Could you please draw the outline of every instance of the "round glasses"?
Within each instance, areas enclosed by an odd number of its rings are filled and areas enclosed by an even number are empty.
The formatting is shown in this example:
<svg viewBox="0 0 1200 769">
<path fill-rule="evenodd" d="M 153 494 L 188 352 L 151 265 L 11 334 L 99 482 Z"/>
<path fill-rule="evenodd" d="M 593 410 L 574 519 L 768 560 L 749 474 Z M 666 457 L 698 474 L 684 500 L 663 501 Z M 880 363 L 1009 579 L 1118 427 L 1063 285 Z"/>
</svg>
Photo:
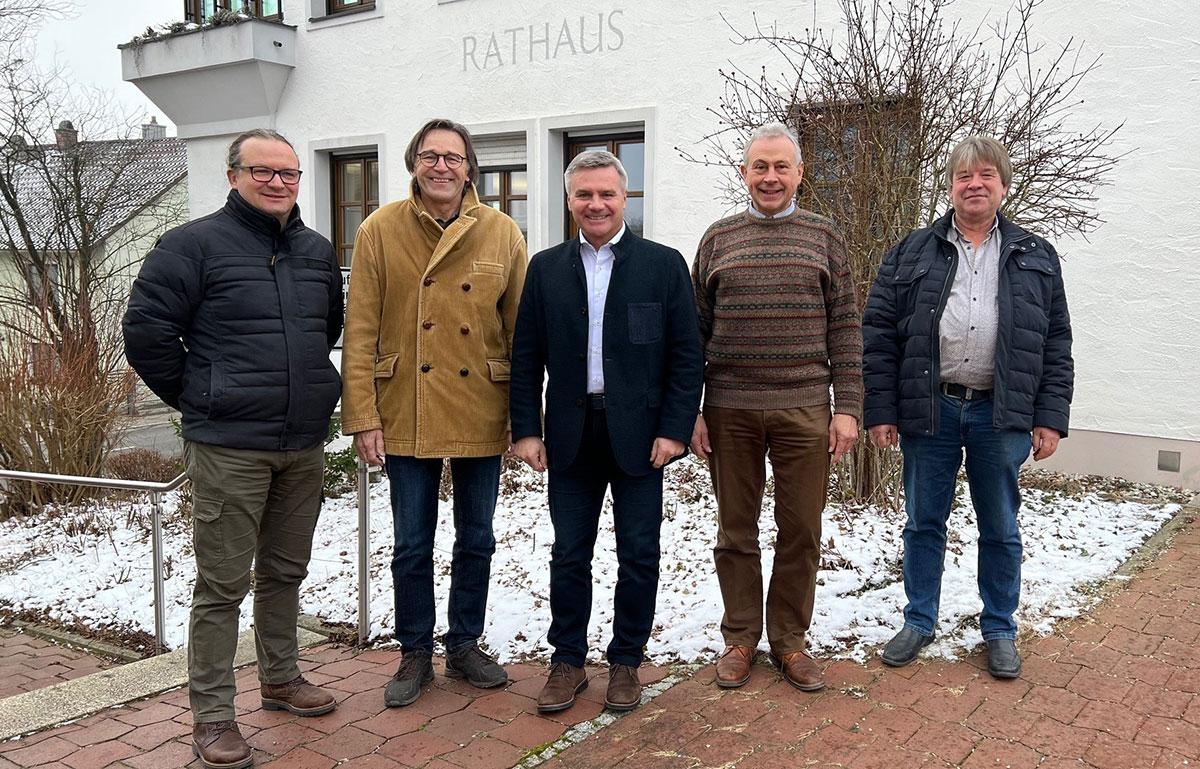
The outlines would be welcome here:
<svg viewBox="0 0 1200 769">
<path fill-rule="evenodd" d="M 460 167 L 466 159 L 464 157 L 455 153 L 448 153 L 442 154 L 428 151 L 420 153 L 416 156 L 418 161 L 423 165 L 427 167 L 433 167 L 437 165 L 439 159 L 443 160 L 449 169 L 456 169 Z"/>
</svg>

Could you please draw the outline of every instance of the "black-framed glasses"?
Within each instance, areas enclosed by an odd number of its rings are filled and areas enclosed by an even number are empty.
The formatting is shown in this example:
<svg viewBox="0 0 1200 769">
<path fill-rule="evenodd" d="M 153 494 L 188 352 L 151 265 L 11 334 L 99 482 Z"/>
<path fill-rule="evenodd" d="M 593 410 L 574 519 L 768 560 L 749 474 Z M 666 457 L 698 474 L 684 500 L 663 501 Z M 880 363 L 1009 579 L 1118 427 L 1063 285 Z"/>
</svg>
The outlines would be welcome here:
<svg viewBox="0 0 1200 769">
<path fill-rule="evenodd" d="M 298 183 L 303 172 L 299 169 L 273 169 L 269 167 L 261 166 L 255 166 L 235 165 L 234 168 L 240 170 L 247 170 L 253 180 L 262 183 L 270 183 L 277 174 L 282 182 L 289 185 Z"/>
<path fill-rule="evenodd" d="M 443 160 L 449 169 L 457 169 L 462 165 L 466 158 L 455 153 L 448 153 L 442 154 L 429 151 L 417 154 L 417 159 L 421 164 L 427 167 L 433 167 L 437 165 L 439 159 Z"/>
</svg>

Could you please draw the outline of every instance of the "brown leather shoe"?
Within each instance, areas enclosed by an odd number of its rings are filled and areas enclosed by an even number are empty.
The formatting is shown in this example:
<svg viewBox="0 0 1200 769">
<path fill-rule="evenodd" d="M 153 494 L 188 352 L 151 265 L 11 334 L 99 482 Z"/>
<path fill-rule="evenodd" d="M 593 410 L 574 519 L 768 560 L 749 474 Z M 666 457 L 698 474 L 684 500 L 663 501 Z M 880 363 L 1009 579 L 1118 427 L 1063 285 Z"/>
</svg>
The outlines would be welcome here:
<svg viewBox="0 0 1200 769">
<path fill-rule="evenodd" d="M 560 662 L 552 664 L 546 683 L 538 697 L 538 711 L 544 713 L 561 711 L 573 705 L 577 694 L 587 688 L 588 684 L 586 672 L 583 668 Z"/>
<path fill-rule="evenodd" d="M 716 665 L 716 682 L 719 687 L 726 688 L 736 688 L 745 684 L 749 679 L 756 650 L 748 646 L 740 645 L 729 645 L 724 649 Z"/>
<path fill-rule="evenodd" d="M 606 694 L 605 703 L 606 707 L 615 711 L 628 711 L 634 709 L 640 704 L 641 692 L 642 688 L 638 676 L 638 671 L 636 667 L 617 663 L 610 665 L 609 682 Z"/>
<path fill-rule="evenodd" d="M 286 710 L 295 715 L 306 717 L 323 715 L 335 709 L 338 703 L 331 693 L 308 682 L 301 676 L 287 683 L 275 685 L 263 683 L 260 687 L 263 710 Z"/>
<path fill-rule="evenodd" d="M 199 759 L 205 769 L 243 769 L 252 765 L 253 760 L 250 748 L 243 738 L 235 721 L 229 720 L 209 723 L 195 723 L 193 730 L 193 752 Z"/>
<path fill-rule="evenodd" d="M 822 672 L 815 661 L 805 651 L 799 651 L 772 658 L 781 669 L 785 679 L 791 685 L 803 691 L 817 691 L 825 687 L 825 681 Z"/>
</svg>

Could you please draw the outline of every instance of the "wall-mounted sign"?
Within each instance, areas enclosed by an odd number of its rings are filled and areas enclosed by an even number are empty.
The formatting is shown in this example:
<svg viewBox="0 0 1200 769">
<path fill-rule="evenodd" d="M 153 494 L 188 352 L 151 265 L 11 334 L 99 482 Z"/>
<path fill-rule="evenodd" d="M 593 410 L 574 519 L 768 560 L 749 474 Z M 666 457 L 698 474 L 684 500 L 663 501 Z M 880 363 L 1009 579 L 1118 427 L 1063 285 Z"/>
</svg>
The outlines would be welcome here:
<svg viewBox="0 0 1200 769">
<path fill-rule="evenodd" d="M 462 66 L 464 72 L 492 70 L 507 66 L 558 59 L 562 57 L 593 54 L 599 52 L 620 50 L 626 37 L 620 26 L 624 10 L 619 10 L 565 18 L 558 22 L 542 22 L 508 28 L 483 35 L 465 35 L 462 39 Z"/>
</svg>

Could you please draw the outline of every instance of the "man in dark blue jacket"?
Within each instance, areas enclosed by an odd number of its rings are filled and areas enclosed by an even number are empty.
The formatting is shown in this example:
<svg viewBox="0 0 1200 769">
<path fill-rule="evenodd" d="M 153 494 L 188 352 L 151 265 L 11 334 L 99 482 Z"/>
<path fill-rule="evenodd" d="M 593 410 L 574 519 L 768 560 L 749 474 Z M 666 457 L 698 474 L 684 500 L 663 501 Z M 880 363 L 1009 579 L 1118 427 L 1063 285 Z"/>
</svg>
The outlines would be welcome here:
<svg viewBox="0 0 1200 769">
<path fill-rule="evenodd" d="M 554 649 L 550 674 L 538 700 L 539 712 L 553 712 L 569 707 L 586 684 L 587 631 L 592 601 L 591 562 L 605 490 L 611 486 L 619 572 L 614 597 L 613 638 L 607 649 L 610 674 L 605 703 L 612 710 L 629 710 L 639 705 L 641 689 L 637 671 L 652 627 L 658 582 L 663 466 L 686 451 L 698 410 L 702 383 L 702 356 L 692 287 L 686 262 L 677 251 L 635 236 L 623 222 L 628 177 L 617 158 L 604 150 L 580 153 L 567 167 L 565 179 L 572 214 L 581 236 L 538 254 L 530 261 L 515 328 L 510 389 L 510 408 L 515 454 L 539 472 L 549 468 L 549 509 L 555 533 L 550 576 L 551 625 L 547 639 Z M 543 378 L 547 372 L 544 439 L 541 415 Z"/>
<path fill-rule="evenodd" d="M 328 355 L 343 327 L 341 273 L 329 240 L 304 226 L 295 203 L 301 174 L 297 155 L 288 141 L 274 131 L 256 129 L 237 136 L 227 154 L 230 193 L 223 209 L 163 234 L 143 263 L 124 320 L 126 358 L 150 389 L 181 414 L 186 471 L 192 484 L 196 578 L 189 631 L 189 693 L 194 722 L 193 749 L 205 767 L 238 768 L 252 764 L 251 753 L 234 720 L 235 683 L 233 669 L 241 602 L 254 580 L 254 627 L 263 707 L 311 717 L 335 708 L 334 696 L 304 680 L 299 670 L 296 626 L 299 586 L 306 575 L 323 483 L 323 444 L 340 391 L 340 378 Z"/>
<path fill-rule="evenodd" d="M 934 637 L 947 536 L 946 524 L 954 498 L 956 479 L 965 449 L 967 477 L 979 530 L 978 581 L 983 607 L 979 625 L 988 648 L 988 671 L 997 678 L 1016 678 L 1022 665 L 1015 644 L 1017 627 L 1012 617 L 1019 601 L 1022 548 L 1017 519 L 1020 497 L 1017 472 L 1032 450 L 1035 461 L 1051 456 L 1067 432 L 1073 381 L 1070 324 L 1058 255 L 1048 242 L 1021 229 L 998 213 L 1013 174 L 1006 148 L 993 139 L 973 135 L 954 148 L 946 169 L 952 209 L 930 227 L 911 233 L 886 254 L 864 310 L 864 423 L 876 447 L 901 445 L 907 516 L 903 572 L 907 601 L 904 627 L 884 648 L 882 660 L 892 666 L 908 665 Z"/>
</svg>

